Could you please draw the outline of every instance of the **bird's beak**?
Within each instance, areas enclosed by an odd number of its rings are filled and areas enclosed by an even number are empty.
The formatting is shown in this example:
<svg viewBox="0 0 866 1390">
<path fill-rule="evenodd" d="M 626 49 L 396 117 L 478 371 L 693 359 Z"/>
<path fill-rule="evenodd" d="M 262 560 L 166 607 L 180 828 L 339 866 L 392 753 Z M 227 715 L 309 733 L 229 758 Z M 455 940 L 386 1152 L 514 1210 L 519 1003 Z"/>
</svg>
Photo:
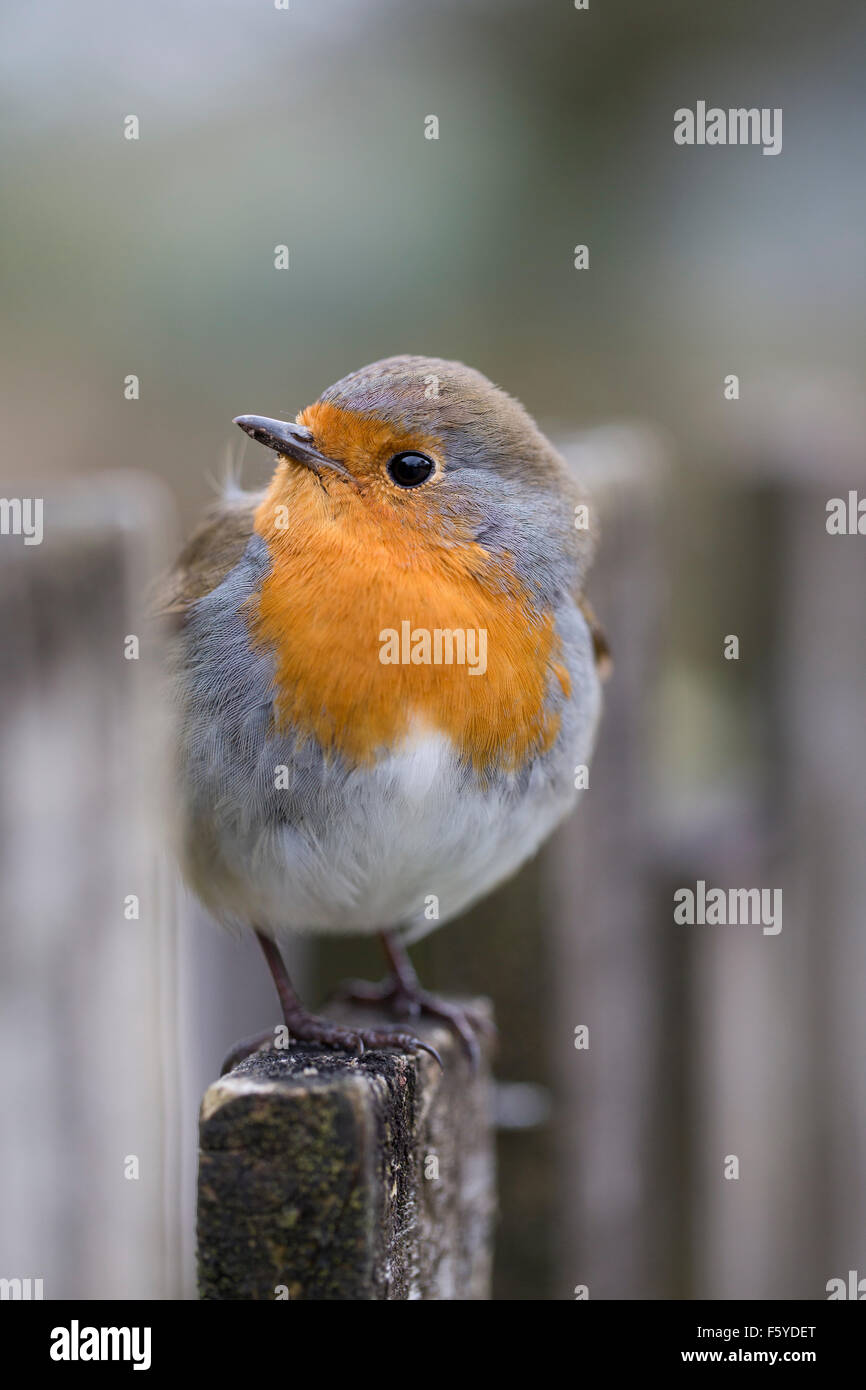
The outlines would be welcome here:
<svg viewBox="0 0 866 1390">
<path fill-rule="evenodd" d="M 324 469 L 337 474 L 357 487 L 357 483 L 352 474 L 340 463 L 323 455 L 312 443 L 313 435 L 309 428 L 295 423 L 251 415 L 243 415 L 235 418 L 233 422 L 258 442 L 284 456 L 304 466 L 320 477 Z"/>
</svg>

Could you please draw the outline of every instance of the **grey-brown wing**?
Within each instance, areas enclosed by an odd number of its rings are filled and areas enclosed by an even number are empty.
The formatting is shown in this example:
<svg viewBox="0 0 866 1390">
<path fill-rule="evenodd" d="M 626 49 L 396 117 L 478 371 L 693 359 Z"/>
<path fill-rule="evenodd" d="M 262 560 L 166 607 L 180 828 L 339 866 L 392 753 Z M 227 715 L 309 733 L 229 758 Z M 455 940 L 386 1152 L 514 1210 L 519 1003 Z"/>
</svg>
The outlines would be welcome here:
<svg viewBox="0 0 866 1390">
<path fill-rule="evenodd" d="M 613 664 L 611 649 L 604 631 L 589 601 L 585 596 L 581 595 L 578 600 L 578 605 L 586 620 L 590 630 L 596 662 L 600 679 L 604 681 L 608 679 L 612 672 Z"/>
<path fill-rule="evenodd" d="M 214 505 L 189 538 L 172 570 L 158 581 L 154 591 L 153 606 L 155 613 L 178 627 L 182 626 L 191 605 L 217 587 L 241 558 L 253 532 L 253 519 L 260 497 L 251 494 L 241 498 L 222 501 Z"/>
</svg>

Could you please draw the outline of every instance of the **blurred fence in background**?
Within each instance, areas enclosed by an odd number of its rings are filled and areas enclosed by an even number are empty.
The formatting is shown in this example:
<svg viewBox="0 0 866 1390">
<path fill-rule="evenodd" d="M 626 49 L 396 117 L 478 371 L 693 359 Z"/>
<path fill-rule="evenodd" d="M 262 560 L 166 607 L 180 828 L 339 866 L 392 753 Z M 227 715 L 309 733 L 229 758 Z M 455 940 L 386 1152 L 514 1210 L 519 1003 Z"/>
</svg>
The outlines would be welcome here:
<svg viewBox="0 0 866 1390">
<path fill-rule="evenodd" d="M 161 484 L 131 475 L 100 475 L 57 490 L 45 499 L 43 543 L 25 546 L 21 534 L 0 536 L 0 918 L 0 1278 L 41 1278 L 44 1298 L 175 1298 L 181 1288 L 180 1098 L 177 1059 L 177 951 L 173 885 L 164 864 L 172 801 L 167 785 L 167 722 L 160 689 L 161 648 L 145 615 L 148 578 L 167 560 L 166 532 L 169 513 Z"/>
<path fill-rule="evenodd" d="M 498 1080 L 500 1201 L 496 1297 L 569 1300 L 584 1285 L 592 1298 L 824 1298 L 827 1279 L 866 1269 L 864 1048 L 866 763 L 865 541 L 826 535 L 825 504 L 864 476 L 857 448 L 832 445 L 843 404 L 830 397 L 817 418 L 757 406 L 760 430 L 743 414 L 708 512 L 692 505 L 689 469 L 654 432 L 625 426 L 589 432 L 565 446 L 599 507 L 603 537 L 589 592 L 614 649 L 615 668 L 588 792 L 575 816 L 515 881 L 416 948 L 416 962 L 429 987 L 493 995 L 501 1033 Z M 157 648 L 140 607 L 147 577 L 165 561 L 166 504 L 138 481 L 98 476 L 46 503 L 45 544 L 0 539 L 2 822 L 0 988 L 0 1277 L 43 1277 L 46 1296 L 193 1296 L 192 1238 L 197 1102 L 232 1041 L 276 1021 L 276 1005 L 256 951 L 213 930 L 164 868 L 172 818 Z M 752 926 L 680 926 L 673 922 L 673 891 L 703 878 L 709 886 L 783 888 L 785 917 L 778 936 Z M 311 1001 L 346 974 L 382 972 L 372 943 L 350 940 L 302 945 L 292 963 Z M 717 659 L 739 715 L 706 693 L 683 657 L 683 598 L 696 605 L 696 637 Z M 723 747 L 728 775 L 706 773 L 707 742 Z M 741 660 L 724 661 L 724 638 L 741 634 Z M 706 565 L 723 567 L 727 582 L 705 586 Z M 142 636 L 139 660 L 125 660 L 124 641 Z M 688 756 L 670 759 L 670 725 Z M 687 785 L 671 772 L 671 761 L 693 767 Z M 128 894 L 139 897 L 139 919 L 124 917 Z M 739 1179 L 725 1178 L 728 1156 L 739 1158 Z M 575 1028 L 586 1025 L 589 1047 L 575 1047 Z"/>
</svg>

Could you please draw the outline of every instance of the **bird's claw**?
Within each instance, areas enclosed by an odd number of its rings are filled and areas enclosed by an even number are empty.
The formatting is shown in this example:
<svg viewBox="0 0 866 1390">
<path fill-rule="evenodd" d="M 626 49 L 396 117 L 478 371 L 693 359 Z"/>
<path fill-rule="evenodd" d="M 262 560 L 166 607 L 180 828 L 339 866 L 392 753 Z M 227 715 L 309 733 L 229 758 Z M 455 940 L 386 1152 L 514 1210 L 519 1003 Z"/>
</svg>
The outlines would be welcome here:
<svg viewBox="0 0 866 1390">
<path fill-rule="evenodd" d="M 433 1046 L 408 1031 L 385 1027 L 381 1028 L 361 1029 L 335 1023 L 328 1019 L 304 1014 L 293 1018 L 288 1025 L 291 1039 L 301 1042 L 313 1042 L 332 1049 L 355 1053 L 360 1057 L 371 1051 L 392 1048 L 409 1053 L 420 1051 L 426 1052 L 443 1068 L 441 1056 Z M 275 1049 L 274 1031 L 270 1030 L 237 1043 L 225 1057 L 220 1074 L 225 1074 L 254 1052 L 262 1048 Z"/>
<path fill-rule="evenodd" d="M 365 1005 L 388 1006 L 402 1017 L 418 1018 L 425 1014 L 450 1024 L 459 1037 L 474 1069 L 478 1067 L 480 1060 L 480 1050 L 476 1033 L 494 1039 L 497 1030 L 491 1020 L 478 1010 L 452 1004 L 421 988 L 411 989 L 395 977 L 389 977 L 378 983 L 356 980 L 347 981 L 338 987 L 334 997 L 340 1000 Z"/>
</svg>

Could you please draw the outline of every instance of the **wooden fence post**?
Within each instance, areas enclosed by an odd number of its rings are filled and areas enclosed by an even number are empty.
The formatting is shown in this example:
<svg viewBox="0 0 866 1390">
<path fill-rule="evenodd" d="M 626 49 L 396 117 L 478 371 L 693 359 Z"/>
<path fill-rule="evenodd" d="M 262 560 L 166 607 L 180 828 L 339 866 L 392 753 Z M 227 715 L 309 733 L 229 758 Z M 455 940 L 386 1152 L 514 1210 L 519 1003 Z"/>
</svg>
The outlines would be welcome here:
<svg viewBox="0 0 866 1390">
<path fill-rule="evenodd" d="M 430 1056 L 371 1051 L 360 1059 L 307 1044 L 254 1054 L 208 1088 L 201 1108 L 198 1201 L 199 1296 L 207 1300 L 481 1300 L 489 1298 L 494 1190 L 493 1154 L 489 1107 L 489 1050 L 474 1073 L 453 1032 L 425 1022 L 412 1026 L 443 1055 L 443 1071 Z M 367 1009 L 339 1012 L 341 1020 L 367 1024 L 387 1017 Z"/>
</svg>

